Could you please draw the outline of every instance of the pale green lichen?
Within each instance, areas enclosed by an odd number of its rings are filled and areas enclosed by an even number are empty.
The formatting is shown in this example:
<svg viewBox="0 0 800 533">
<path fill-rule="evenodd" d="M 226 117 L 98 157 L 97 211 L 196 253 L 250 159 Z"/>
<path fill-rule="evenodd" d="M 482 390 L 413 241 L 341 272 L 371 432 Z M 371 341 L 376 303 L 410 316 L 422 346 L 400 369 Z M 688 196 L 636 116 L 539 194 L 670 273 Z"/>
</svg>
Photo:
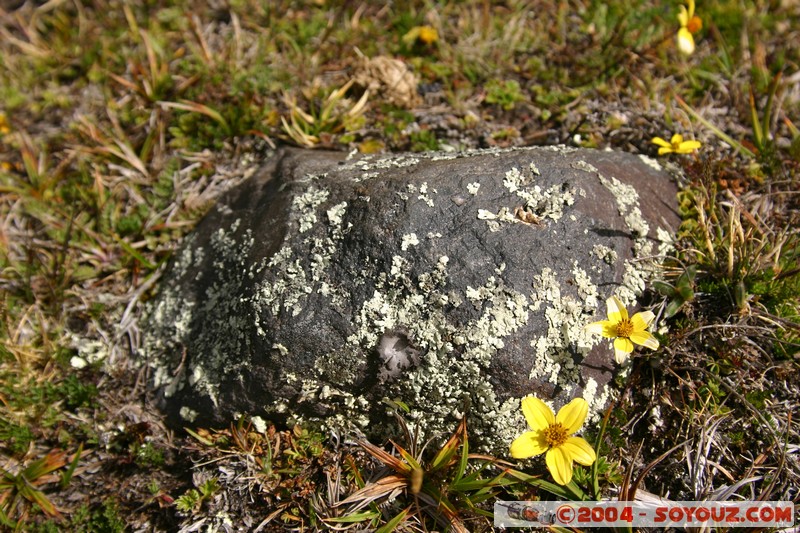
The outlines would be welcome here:
<svg viewBox="0 0 800 533">
<path fill-rule="evenodd" d="M 407 251 L 410 247 L 415 246 L 419 244 L 419 240 L 415 233 L 411 233 L 402 236 L 401 243 L 401 251 Z"/>
<path fill-rule="evenodd" d="M 496 214 L 484 209 L 478 209 L 477 214 L 477 219 L 486 220 L 491 232 L 496 232 L 502 229 L 500 222 L 503 222 L 511 224 L 522 223 L 522 221 L 518 219 L 511 213 L 507 207 L 501 207 L 500 210 Z"/>
<path fill-rule="evenodd" d="M 602 392 L 598 393 L 598 383 L 593 378 L 589 378 L 584 386 L 582 394 L 583 399 L 586 400 L 589 406 L 587 422 L 590 424 L 596 424 L 600 419 L 602 414 L 602 410 L 607 406 L 609 401 L 615 399 L 618 394 L 617 391 L 609 387 L 603 387 Z"/>
<path fill-rule="evenodd" d="M 579 298 L 583 300 L 585 307 L 590 308 L 596 308 L 599 304 L 599 291 L 597 286 L 586 271 L 580 268 L 576 259 L 573 265 L 573 269 L 572 273 Z"/>
<path fill-rule="evenodd" d="M 548 328 L 546 334 L 531 341 L 535 356 L 530 378 L 544 378 L 555 385 L 566 387 L 572 386 L 579 381 L 579 368 L 574 364 L 573 351 L 583 357 L 587 354 L 593 344 L 591 340 L 582 329 L 596 311 L 597 288 L 593 286 L 588 276 L 582 282 L 581 292 L 594 295 L 595 306 L 588 305 L 587 301 L 581 301 L 563 292 L 559 281 L 553 270 L 546 266 L 540 274 L 534 277 L 532 298 L 533 302 L 533 310 L 539 312 L 543 309 Z"/>
<path fill-rule="evenodd" d="M 329 193 L 328 191 L 312 187 L 308 190 L 299 196 L 294 197 L 292 204 L 292 212 L 298 215 L 299 232 L 303 233 L 309 230 L 316 224 L 317 220 L 316 208 L 328 198 Z"/>
<path fill-rule="evenodd" d="M 364 303 L 356 318 L 357 331 L 347 340 L 351 349 L 372 351 L 386 331 L 402 328 L 408 331 L 409 338 L 423 355 L 417 367 L 407 370 L 404 381 L 393 385 L 407 402 L 417 405 L 426 405 L 426 428 L 430 431 L 442 431 L 456 409 L 461 405 L 463 392 L 470 391 L 478 398 L 473 408 L 477 413 L 494 413 L 498 406 L 491 386 L 486 379 L 484 372 L 493 355 L 504 346 L 503 340 L 528 321 L 527 299 L 504 285 L 501 281 L 492 277 L 482 286 L 470 291 L 470 297 L 483 312 L 479 318 L 459 327 L 451 324 L 443 313 L 442 304 L 451 303 L 451 296 L 443 291 L 447 281 L 447 257 L 441 255 L 434 270 L 420 274 L 415 284 L 403 266 L 405 260 L 401 257 L 393 261 L 394 266 L 388 275 L 380 275 L 373 296 Z M 341 361 L 340 353 L 319 359 L 315 367 L 326 368 L 333 361 Z M 462 361 L 457 360 L 447 355 L 455 349 L 454 342 L 463 353 Z M 476 434 L 492 433 L 485 422 L 475 428 Z M 420 292 L 416 293 L 408 289 L 416 285 L 420 287 Z M 334 423 L 335 418 L 324 423 L 328 425 Z M 488 421 L 494 418 L 480 416 Z M 451 343 L 448 338 L 459 339 Z"/>
<path fill-rule="evenodd" d="M 501 223 L 516 224 L 530 224 L 526 216 L 532 217 L 537 224 L 540 219 L 548 218 L 557 221 L 563 216 L 565 207 L 572 206 L 575 201 L 574 192 L 562 184 L 553 185 L 544 191 L 537 185 L 531 185 L 533 178 L 524 176 L 515 166 L 506 173 L 503 182 L 506 189 L 515 194 L 523 201 L 523 205 L 512 208 L 505 206 L 501 207 L 497 213 L 481 208 L 477 212 L 477 219 L 486 220 L 491 232 L 498 232 L 502 227 Z M 523 216 L 517 216 L 521 208 Z"/>
<path fill-rule="evenodd" d="M 609 265 L 614 265 L 618 260 L 618 255 L 616 251 L 604 245 L 600 244 L 595 244 L 592 249 L 591 254 L 604 262 Z"/>
<path fill-rule="evenodd" d="M 179 411 L 179 416 L 184 420 L 190 423 L 194 422 L 199 414 L 198 412 L 192 409 L 187 406 L 182 406 Z"/>
<path fill-rule="evenodd" d="M 326 212 L 330 224 L 336 227 L 340 226 L 342 222 L 344 215 L 346 211 L 347 203 L 348 202 L 344 201 L 328 209 Z"/>
<path fill-rule="evenodd" d="M 674 239 L 672 233 L 660 227 L 658 227 L 656 231 L 657 239 L 659 243 L 658 255 L 662 257 L 666 257 L 674 251 Z"/>
<path fill-rule="evenodd" d="M 649 167 L 657 171 L 662 171 L 663 169 L 659 162 L 654 159 L 647 156 L 643 154 L 639 154 L 639 159 Z"/>
<path fill-rule="evenodd" d="M 420 194 L 417 198 L 423 201 L 427 206 L 432 208 L 435 205 L 433 200 L 428 194 L 428 185 L 426 181 L 420 185 L 419 190 Z M 434 195 L 437 193 L 436 189 L 432 189 L 431 191 Z"/>
</svg>

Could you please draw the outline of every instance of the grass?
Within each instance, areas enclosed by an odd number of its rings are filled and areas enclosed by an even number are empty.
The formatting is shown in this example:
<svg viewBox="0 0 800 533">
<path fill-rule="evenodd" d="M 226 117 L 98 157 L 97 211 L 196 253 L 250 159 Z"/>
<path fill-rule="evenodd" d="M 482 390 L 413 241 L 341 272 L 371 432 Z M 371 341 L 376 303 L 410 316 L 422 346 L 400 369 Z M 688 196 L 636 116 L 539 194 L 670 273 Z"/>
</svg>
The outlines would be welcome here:
<svg viewBox="0 0 800 533">
<path fill-rule="evenodd" d="M 383 6 L 345 2 L 233 0 L 224 8 L 190 0 L 114 4 L 103 0 L 84 0 L 0 9 L 0 443 L 0 501 L 5 525 L 31 531 L 80 530 L 114 531 L 145 526 L 166 530 L 222 520 L 287 529 L 323 529 L 329 524 L 423 530 L 462 522 L 481 529 L 482 501 L 459 492 L 443 519 L 404 481 L 392 506 L 375 500 L 345 515 L 343 501 L 380 477 L 379 444 L 338 446 L 307 428 L 255 428 L 236 422 L 229 428 L 192 428 L 194 437 L 172 435 L 146 400 L 143 375 L 129 361 L 141 338 L 137 320 L 171 251 L 222 191 L 242 180 L 258 159 L 279 143 L 369 152 L 563 143 L 655 154 L 650 138 L 679 132 L 705 144 L 695 155 L 664 157 L 684 174 L 679 201 L 683 220 L 673 253 L 648 298 L 662 325 L 660 351 L 636 357 L 598 442 L 602 464 L 600 495 L 631 494 L 646 481 L 648 491 L 681 499 L 747 498 L 797 500 L 798 357 L 800 313 L 800 147 L 798 82 L 800 11 L 793 3 L 744 3 L 716 0 L 697 5 L 703 24 L 693 56 L 683 56 L 675 49 L 677 3 L 579 0 L 571 3 L 413 1 Z M 370 88 L 354 82 L 367 57 L 394 57 L 413 76 L 421 95 L 404 101 L 387 83 Z M 542 490 L 529 483 L 491 489 L 519 499 L 538 497 Z M 433 451 L 404 458 L 422 467 L 437 461 Z M 427 493 L 452 486 L 454 478 L 437 474 Z M 485 465 L 461 471 L 461 480 L 493 469 Z M 578 470 L 575 478 L 589 490 L 592 473 Z M 545 474 L 542 464 L 533 462 L 526 476 Z M 467 450 L 467 434 L 456 439 Z"/>
</svg>

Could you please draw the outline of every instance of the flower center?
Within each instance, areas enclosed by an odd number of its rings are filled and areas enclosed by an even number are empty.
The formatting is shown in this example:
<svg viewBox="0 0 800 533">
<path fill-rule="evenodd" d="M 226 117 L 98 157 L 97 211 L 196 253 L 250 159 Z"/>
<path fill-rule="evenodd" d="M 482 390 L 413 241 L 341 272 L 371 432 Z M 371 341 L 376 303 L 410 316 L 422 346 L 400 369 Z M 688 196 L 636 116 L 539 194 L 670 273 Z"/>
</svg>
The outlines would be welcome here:
<svg viewBox="0 0 800 533">
<path fill-rule="evenodd" d="M 568 438 L 568 435 L 566 430 L 561 423 L 556 423 L 544 429 L 544 439 L 550 447 L 558 447 L 565 443 Z"/>
<path fill-rule="evenodd" d="M 631 319 L 625 319 L 620 321 L 617 325 L 617 337 L 629 338 L 634 329 Z"/>
<path fill-rule="evenodd" d="M 692 34 L 696 33 L 702 29 L 702 20 L 697 16 L 693 16 L 689 21 L 687 25 L 687 30 Z"/>
</svg>

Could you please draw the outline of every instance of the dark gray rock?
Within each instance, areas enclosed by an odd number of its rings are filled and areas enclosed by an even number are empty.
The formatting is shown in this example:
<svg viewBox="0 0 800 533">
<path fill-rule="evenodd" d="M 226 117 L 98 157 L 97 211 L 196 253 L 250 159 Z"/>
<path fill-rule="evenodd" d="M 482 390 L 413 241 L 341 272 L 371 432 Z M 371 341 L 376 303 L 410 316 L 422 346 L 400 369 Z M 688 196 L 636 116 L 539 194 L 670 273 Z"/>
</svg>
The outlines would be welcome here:
<svg viewBox="0 0 800 533">
<path fill-rule="evenodd" d="M 472 436 L 487 449 L 506 447 L 522 428 L 518 399 L 533 392 L 557 405 L 583 394 L 596 414 L 613 393 L 607 385 L 616 367 L 609 341 L 588 336 L 581 328 L 589 322 L 605 318 L 605 298 L 614 293 L 631 306 L 643 289 L 656 256 L 679 221 L 674 209 L 675 187 L 655 162 L 643 156 L 558 147 L 427 155 L 413 154 L 348 158 L 345 154 L 287 150 L 275 156 L 256 175 L 226 195 L 186 240 L 163 278 L 160 292 L 150 309 L 145 351 L 163 407 L 176 424 L 228 424 L 239 412 L 284 422 L 318 423 L 329 427 L 356 426 L 371 434 L 386 432 L 384 396 L 408 402 L 425 432 L 449 431 L 468 404 Z"/>
</svg>

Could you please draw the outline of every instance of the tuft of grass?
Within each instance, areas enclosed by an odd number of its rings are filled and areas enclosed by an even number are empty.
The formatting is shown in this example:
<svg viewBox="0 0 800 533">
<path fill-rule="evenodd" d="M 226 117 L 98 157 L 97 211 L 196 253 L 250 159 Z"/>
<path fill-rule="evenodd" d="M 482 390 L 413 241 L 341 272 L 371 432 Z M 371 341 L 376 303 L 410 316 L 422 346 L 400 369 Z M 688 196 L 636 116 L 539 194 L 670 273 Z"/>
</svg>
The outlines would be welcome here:
<svg viewBox="0 0 800 533">
<path fill-rule="evenodd" d="M 289 118 L 280 117 L 285 134 L 293 141 L 299 145 L 307 147 L 314 147 L 325 139 L 337 134 L 349 133 L 359 128 L 363 123 L 362 116 L 365 110 L 370 91 L 365 91 L 357 101 L 353 102 L 345 97 L 353 82 L 351 81 L 322 98 L 319 90 L 305 91 L 304 95 L 309 104 L 309 111 L 304 111 L 293 97 L 285 96 L 285 103 L 289 110 Z"/>
<path fill-rule="evenodd" d="M 62 516 L 58 509 L 43 492 L 43 486 L 60 481 L 62 486 L 67 486 L 81 456 L 82 446 L 80 446 L 71 460 L 67 458 L 67 454 L 62 451 L 52 451 L 44 457 L 33 461 L 24 466 L 18 464 L 10 470 L 4 468 L 0 470 L 0 523 L 7 527 L 17 527 L 19 519 L 27 515 L 31 507 L 35 507 L 47 516 L 61 520 Z M 60 478 L 53 473 L 69 465 Z"/>
</svg>

